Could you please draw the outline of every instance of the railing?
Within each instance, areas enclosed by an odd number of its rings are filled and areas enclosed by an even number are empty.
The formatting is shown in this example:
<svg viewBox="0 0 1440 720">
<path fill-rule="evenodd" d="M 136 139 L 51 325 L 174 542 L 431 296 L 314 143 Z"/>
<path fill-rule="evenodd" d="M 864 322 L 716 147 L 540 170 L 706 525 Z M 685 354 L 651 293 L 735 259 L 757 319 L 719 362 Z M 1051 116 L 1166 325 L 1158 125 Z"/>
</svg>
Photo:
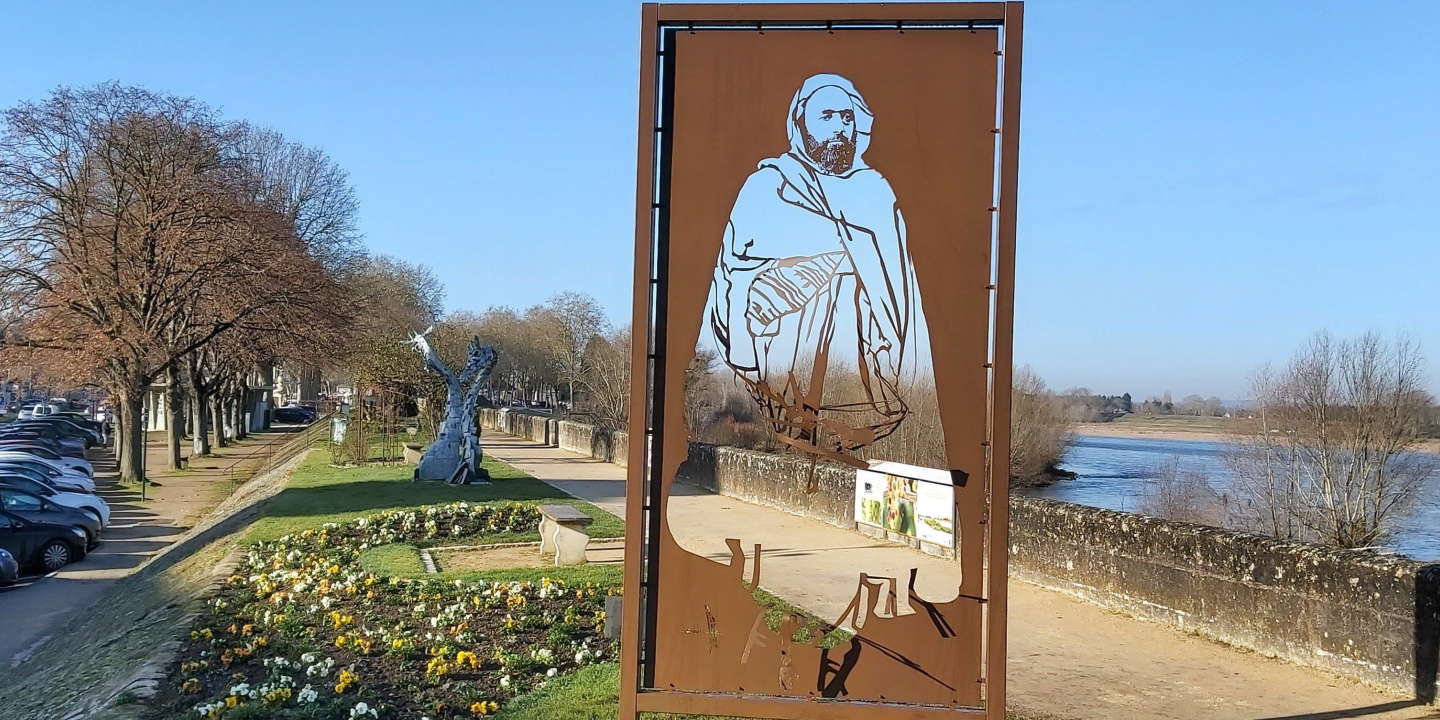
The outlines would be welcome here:
<svg viewBox="0 0 1440 720">
<path fill-rule="evenodd" d="M 261 450 L 239 459 L 229 465 L 224 472 L 232 492 L 247 480 L 265 473 L 288 462 L 321 441 L 329 438 L 331 423 L 331 415 L 327 414 L 320 417 L 314 422 L 283 443 L 269 443 Z M 241 470 L 240 464 L 254 460 L 258 456 L 263 457 L 259 465 L 249 470 Z"/>
</svg>

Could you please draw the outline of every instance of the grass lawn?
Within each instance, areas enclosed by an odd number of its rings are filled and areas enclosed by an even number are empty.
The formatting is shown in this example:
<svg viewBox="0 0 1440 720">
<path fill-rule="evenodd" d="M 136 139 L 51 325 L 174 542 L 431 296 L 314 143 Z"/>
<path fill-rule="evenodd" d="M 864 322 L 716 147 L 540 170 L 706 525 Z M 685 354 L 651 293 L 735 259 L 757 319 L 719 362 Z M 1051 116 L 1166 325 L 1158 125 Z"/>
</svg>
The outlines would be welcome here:
<svg viewBox="0 0 1440 720">
<path fill-rule="evenodd" d="M 337 522 L 388 509 L 412 508 L 455 501 L 488 502 L 513 501 L 572 505 L 596 519 L 589 529 L 594 537 L 617 537 L 623 534 L 623 520 L 588 503 L 570 496 L 505 464 L 487 457 L 483 463 L 494 481 L 489 485 L 454 486 L 439 482 L 411 482 L 411 466 L 392 466 L 332 467 L 329 449 L 317 448 L 297 468 L 286 488 L 266 503 L 261 518 L 252 526 L 246 542 L 269 540 L 328 522 Z M 538 540 L 538 531 L 507 537 L 488 537 L 485 542 L 500 542 Z"/>
</svg>

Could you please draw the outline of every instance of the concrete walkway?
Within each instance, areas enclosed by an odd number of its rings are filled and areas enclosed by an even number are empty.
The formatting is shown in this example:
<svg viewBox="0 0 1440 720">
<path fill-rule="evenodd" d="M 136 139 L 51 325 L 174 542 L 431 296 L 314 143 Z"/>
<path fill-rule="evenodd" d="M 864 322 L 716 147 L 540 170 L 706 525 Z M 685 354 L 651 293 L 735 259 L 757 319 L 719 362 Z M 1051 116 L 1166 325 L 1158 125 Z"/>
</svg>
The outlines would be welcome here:
<svg viewBox="0 0 1440 720">
<path fill-rule="evenodd" d="M 1440 708 L 1416 705 L 1413 700 L 1379 692 L 1347 680 L 1122 616 L 1038 586 L 1012 580 L 1010 594 L 1008 678 L 1011 708 L 1069 719 L 1304 720 L 1440 718 Z M 748 550 L 754 542 L 762 545 L 761 586 L 825 618 L 838 617 L 855 588 L 857 572 L 908 577 L 908 568 L 920 568 L 918 589 L 923 597 L 940 598 L 948 586 L 953 594 L 958 566 L 897 545 L 881 543 L 851 531 L 686 486 L 677 486 L 669 502 L 670 528 L 684 548 L 719 559 L 729 558 L 724 538 L 740 538 Z M 485 435 L 486 452 L 560 489 L 624 517 L 624 468 L 500 433 Z"/>
</svg>

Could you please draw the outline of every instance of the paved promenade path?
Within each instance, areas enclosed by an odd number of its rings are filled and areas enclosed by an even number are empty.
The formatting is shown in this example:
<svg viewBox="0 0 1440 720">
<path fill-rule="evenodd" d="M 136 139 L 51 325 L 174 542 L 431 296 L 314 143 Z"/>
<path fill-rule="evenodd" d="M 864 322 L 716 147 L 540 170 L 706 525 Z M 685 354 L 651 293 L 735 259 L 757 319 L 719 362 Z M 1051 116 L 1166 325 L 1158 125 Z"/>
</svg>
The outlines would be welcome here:
<svg viewBox="0 0 1440 720">
<path fill-rule="evenodd" d="M 1062 719 L 1305 720 L 1440 718 L 1440 710 L 1315 670 L 1272 659 L 1100 609 L 1095 606 L 1034 585 L 1013 580 L 1010 592 L 1009 639 L 1010 706 L 1030 714 L 1051 714 Z M 723 538 L 732 537 L 763 545 L 761 587 L 825 618 L 838 617 L 855 586 L 857 570 L 920 567 L 920 595 L 939 597 L 933 578 L 954 577 L 955 564 L 819 522 L 678 484 L 670 500 L 670 527 L 683 547 L 721 560 L 730 557 Z M 485 451 L 549 484 L 624 517 L 624 468 L 516 437 L 486 433 Z"/>
</svg>

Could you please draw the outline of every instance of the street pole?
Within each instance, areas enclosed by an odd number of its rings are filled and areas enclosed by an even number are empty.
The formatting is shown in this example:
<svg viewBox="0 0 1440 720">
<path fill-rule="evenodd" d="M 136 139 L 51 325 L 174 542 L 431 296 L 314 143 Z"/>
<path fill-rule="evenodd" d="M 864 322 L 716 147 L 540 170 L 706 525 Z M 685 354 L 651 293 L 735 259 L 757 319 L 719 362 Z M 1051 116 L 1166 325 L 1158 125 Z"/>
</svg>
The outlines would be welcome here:
<svg viewBox="0 0 1440 720">
<path fill-rule="evenodd" d="M 148 482 L 147 469 L 148 441 L 148 418 L 142 418 L 140 422 L 142 443 L 138 451 L 140 456 L 140 483 L 141 501 L 144 502 L 147 498 L 147 486 Z"/>
</svg>

